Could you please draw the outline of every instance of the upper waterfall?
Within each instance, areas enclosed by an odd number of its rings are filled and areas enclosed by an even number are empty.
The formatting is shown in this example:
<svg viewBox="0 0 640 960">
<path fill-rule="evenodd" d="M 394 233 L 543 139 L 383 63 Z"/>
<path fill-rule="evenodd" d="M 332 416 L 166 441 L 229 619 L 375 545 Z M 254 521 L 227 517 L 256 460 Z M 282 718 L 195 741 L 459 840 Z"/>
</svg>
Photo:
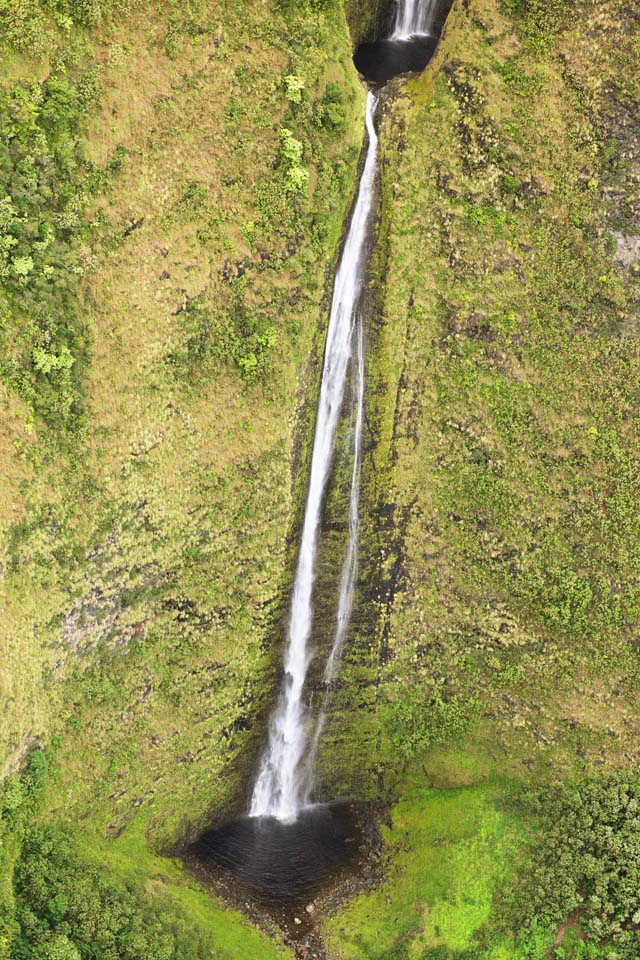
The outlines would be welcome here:
<svg viewBox="0 0 640 960">
<path fill-rule="evenodd" d="M 359 44 L 354 53 L 354 62 L 358 70 L 368 82 L 376 86 L 383 86 L 396 76 L 424 70 L 435 52 L 452 0 L 396 0 L 397 4 L 391 32 L 388 36 L 380 37 Z"/>
<path fill-rule="evenodd" d="M 395 40 L 409 40 L 411 37 L 429 35 L 431 26 L 436 13 L 437 5 L 437 0 L 398 0 L 398 4 L 393 32 L 390 39 Z"/>
<path fill-rule="evenodd" d="M 285 821 L 294 820 L 304 803 L 306 765 L 302 763 L 308 742 L 307 713 L 304 698 L 304 685 L 312 654 L 309 643 L 313 616 L 312 602 L 322 501 L 331 466 L 336 430 L 344 398 L 348 367 L 355 347 L 358 385 L 356 393 L 360 409 L 362 402 L 361 334 L 359 330 L 358 308 L 366 266 L 366 238 L 375 196 L 377 141 L 374 122 L 377 99 L 369 91 L 366 106 L 367 153 L 352 217 L 336 277 L 329 320 L 305 514 L 289 615 L 284 678 L 278 703 L 270 723 L 268 743 L 261 762 L 250 805 L 250 817 L 270 816 Z M 357 533 L 357 505 L 352 492 L 349 547 L 341 587 L 342 624 L 338 624 L 338 647 L 342 643 L 349 611 L 356 557 L 353 532 Z M 361 413 L 359 408 L 358 415 L 354 470 L 358 473 Z M 334 643 L 333 658 L 339 652 Z"/>
</svg>

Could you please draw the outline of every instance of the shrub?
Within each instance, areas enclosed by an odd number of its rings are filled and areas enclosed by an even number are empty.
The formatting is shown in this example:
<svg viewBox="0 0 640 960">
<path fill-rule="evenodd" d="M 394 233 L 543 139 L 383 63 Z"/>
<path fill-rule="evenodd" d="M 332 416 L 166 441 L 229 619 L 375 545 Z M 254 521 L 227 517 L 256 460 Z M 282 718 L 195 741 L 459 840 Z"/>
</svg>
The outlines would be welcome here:
<svg viewBox="0 0 640 960">
<path fill-rule="evenodd" d="M 193 960 L 213 956 L 213 944 L 207 943 L 174 911 L 171 921 L 160 900 L 135 891 L 111 877 L 107 872 L 85 859 L 79 852 L 66 828 L 50 825 L 31 829 L 27 832 L 15 871 L 16 916 L 19 928 L 13 946 L 12 960 L 92 960 L 96 957 L 106 960 Z"/>
<path fill-rule="evenodd" d="M 285 94 L 287 98 L 291 103 L 300 104 L 302 100 L 302 96 L 304 89 L 304 80 L 298 76 L 293 74 L 291 74 L 284 77 Z"/>
<path fill-rule="evenodd" d="M 581 930 L 591 944 L 613 942 L 619 960 L 635 960 L 640 953 L 640 778 L 630 773 L 597 776 L 575 784 L 561 784 L 524 793 L 520 801 L 527 813 L 539 819 L 538 839 L 529 863 L 524 864 L 517 887 L 507 910 L 516 926 L 524 922 L 530 928 L 540 923 L 559 924 L 573 915 L 579 918 Z"/>
<path fill-rule="evenodd" d="M 475 700 L 463 704 L 458 698 L 447 698 L 442 683 L 428 689 L 415 684 L 408 687 L 405 681 L 397 685 L 397 699 L 392 699 L 383 711 L 383 726 L 387 750 L 390 756 L 409 760 L 421 754 L 431 745 L 464 735 L 470 728 L 476 713 Z"/>
<path fill-rule="evenodd" d="M 302 143 L 294 137 L 291 131 L 287 128 L 280 129 L 280 153 L 281 159 L 285 166 L 290 168 L 299 165 L 302 159 L 303 147 Z"/>
<path fill-rule="evenodd" d="M 288 128 L 281 128 L 280 133 L 280 159 L 286 170 L 287 187 L 294 193 L 302 193 L 306 190 L 309 179 L 309 173 L 301 164 L 303 152 L 303 143 L 296 139 Z"/>
<path fill-rule="evenodd" d="M 532 46 L 539 48 L 547 45 L 550 41 L 552 34 L 560 28 L 569 14 L 575 13 L 575 3 L 571 0 L 503 0 L 503 7 L 506 13 L 520 20 L 523 33 Z"/>
<path fill-rule="evenodd" d="M 316 107 L 315 120 L 318 126 L 335 135 L 342 133 L 346 124 L 346 101 L 344 92 L 340 84 L 332 81 L 327 87 Z"/>
<path fill-rule="evenodd" d="M 235 355 L 235 360 L 244 378 L 249 381 L 256 380 L 260 375 L 264 375 L 270 367 L 272 355 L 276 342 L 276 332 L 266 316 L 248 311 L 240 306 L 237 312 L 237 326 L 239 337 Z"/>
<path fill-rule="evenodd" d="M 98 94 L 94 76 L 88 74 L 75 81 L 67 77 L 50 77 L 44 82 L 0 87 L 0 277 L 0 377 L 28 403 L 34 413 L 63 433 L 73 433 L 82 410 L 82 363 L 87 353 L 87 327 L 80 308 L 80 280 L 83 270 L 77 251 L 84 229 L 83 212 L 88 169 L 82 158 L 79 137 L 86 110 Z"/>
<path fill-rule="evenodd" d="M 0 0 L 0 22 L 2 26 L 3 41 L 21 51 L 27 51 L 33 54 L 38 54 L 44 49 L 50 40 L 51 28 L 43 5 L 36 0 Z"/>
</svg>

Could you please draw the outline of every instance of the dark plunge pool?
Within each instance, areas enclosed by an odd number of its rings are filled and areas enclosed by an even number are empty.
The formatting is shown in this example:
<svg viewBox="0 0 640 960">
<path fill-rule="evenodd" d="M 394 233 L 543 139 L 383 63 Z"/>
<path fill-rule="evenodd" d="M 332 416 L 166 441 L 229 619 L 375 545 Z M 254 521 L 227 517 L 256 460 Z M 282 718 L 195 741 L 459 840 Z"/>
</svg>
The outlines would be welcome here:
<svg viewBox="0 0 640 960">
<path fill-rule="evenodd" d="M 358 71 L 371 83 L 378 85 L 384 84 L 397 75 L 409 72 L 422 72 L 432 57 L 439 39 L 431 36 L 416 36 L 406 40 L 385 39 L 362 44 L 355 50 L 354 63 Z"/>
<path fill-rule="evenodd" d="M 399 33 L 392 24 L 387 37 L 360 44 L 356 49 L 354 56 L 354 64 L 367 81 L 376 86 L 385 84 L 394 77 L 402 74 L 423 71 L 433 56 L 439 42 L 443 28 L 452 5 L 452 0 L 404 0 L 404 5 L 409 5 L 418 12 L 423 8 L 423 16 L 418 16 L 415 24 L 416 32 Z"/>
<path fill-rule="evenodd" d="M 236 894 L 268 907 L 304 907 L 332 883 L 344 876 L 358 871 L 358 860 L 362 834 L 356 807 L 344 804 L 318 805 L 305 808 L 294 822 L 288 823 L 272 818 L 244 818 L 203 834 L 190 850 L 201 865 L 218 876 L 222 874 L 231 880 Z"/>
</svg>

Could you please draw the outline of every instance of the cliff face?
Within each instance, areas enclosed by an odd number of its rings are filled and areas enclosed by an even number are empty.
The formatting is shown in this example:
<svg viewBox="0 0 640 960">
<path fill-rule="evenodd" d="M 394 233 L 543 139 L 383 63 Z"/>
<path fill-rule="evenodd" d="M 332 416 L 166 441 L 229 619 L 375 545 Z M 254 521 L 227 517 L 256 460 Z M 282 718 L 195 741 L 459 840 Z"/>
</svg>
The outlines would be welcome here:
<svg viewBox="0 0 640 960">
<path fill-rule="evenodd" d="M 411 758 L 430 742 L 473 730 L 474 750 L 504 751 L 501 768 L 516 773 L 545 764 L 566 772 L 584 761 L 616 766 L 637 755 L 639 731 L 631 708 L 638 674 L 632 639 L 638 623 L 638 528 L 629 506 L 637 496 L 638 431 L 635 418 L 637 258 L 631 251 L 637 231 L 638 142 L 631 118 L 637 109 L 636 22 L 624 4 L 511 8 L 480 0 L 454 5 L 438 55 L 426 72 L 385 104 L 382 134 L 383 199 L 378 272 L 378 306 L 372 310 L 369 364 L 370 452 L 364 476 L 369 510 L 361 593 L 361 623 L 343 677 L 350 685 L 338 693 L 332 750 L 346 750 L 350 777 L 364 736 L 373 745 L 363 780 L 375 794 L 383 768 L 396 769 L 398 748 Z M 331 793 L 336 768 L 326 759 Z"/>
<path fill-rule="evenodd" d="M 575 722 L 583 729 L 591 762 L 624 763 L 626 751 L 636 752 L 638 731 L 632 724 L 612 742 L 602 729 L 626 714 L 633 699 L 637 672 L 629 642 L 637 626 L 638 527 L 625 506 L 637 495 L 638 434 L 632 413 L 639 350 L 634 329 L 638 276 L 620 255 L 620 236 L 637 233 L 638 142 L 628 121 L 638 104 L 637 26 L 624 4 L 524 12 L 515 29 L 488 4 L 470 10 L 469 52 L 463 50 L 439 79 L 430 121 L 445 115 L 445 140 L 434 139 L 432 156 L 447 158 L 421 195 L 435 214 L 427 257 L 442 265 L 432 284 L 413 282 L 435 324 L 419 338 L 434 344 L 427 402 L 422 402 L 423 425 L 411 462 L 428 466 L 426 477 L 401 482 L 403 502 L 413 502 L 412 489 L 431 486 L 429 498 L 411 524 L 408 541 L 424 541 L 417 527 L 433 529 L 433 550 L 439 555 L 424 582 L 432 596 L 446 597 L 446 623 L 435 610 L 430 619 L 438 648 L 492 705 L 488 736 L 517 742 L 527 753 L 573 763 L 573 747 L 566 744 L 566 725 Z M 594 692 L 592 711 L 583 711 L 585 683 Z M 426 564 L 418 560 L 413 576 L 422 582 Z M 397 609 L 399 626 L 409 605 L 401 600 Z M 420 214 L 413 206 L 410 216 L 417 230 Z"/>
<path fill-rule="evenodd" d="M 638 230 L 638 100 L 637 17 L 626 3 L 535 4 L 472 0 L 454 5 L 439 54 L 423 77 L 411 83 L 387 106 L 382 132 L 383 197 L 378 310 L 373 312 L 369 377 L 370 431 L 377 441 L 365 468 L 369 520 L 365 549 L 378 573 L 361 585 L 363 602 L 377 605 L 377 619 L 365 616 L 342 678 L 324 771 L 330 795 L 355 770 L 365 794 L 396 797 L 386 838 L 395 859 L 381 888 L 346 907 L 328 926 L 331 945 L 340 957 L 538 957 L 562 941 L 567 956 L 579 956 L 584 935 L 597 955 L 636 955 L 623 938 L 599 947 L 588 925 L 574 938 L 554 917 L 549 884 L 538 940 L 526 926 L 522 898 L 517 902 L 523 942 L 509 939 L 509 908 L 494 899 L 501 883 L 511 889 L 527 881 L 513 879 L 513 848 L 522 864 L 531 825 L 506 812 L 505 799 L 523 783 L 536 791 L 542 783 L 636 769 L 640 746 L 638 718 L 638 521 L 632 505 L 638 498 L 637 340 Z"/>
<path fill-rule="evenodd" d="M 387 0 L 371 0 L 367 3 L 362 3 L 357 0 L 346 0 L 345 9 L 354 48 L 359 44 L 386 35 L 389 25 L 393 18 L 396 4 Z"/>
<path fill-rule="evenodd" d="M 81 276 L 80 288 L 53 294 L 52 308 L 63 314 L 70 300 L 82 320 L 82 337 L 62 315 L 53 334 L 38 315 L 24 336 L 27 307 L 12 291 L 7 348 L 25 371 L 14 385 L 5 377 L 3 629 L 2 763 L 32 743 L 64 732 L 65 718 L 73 715 L 73 752 L 97 748 L 106 763 L 128 743 L 133 723 L 139 750 L 122 780 L 126 795 L 147 796 L 150 782 L 180 755 L 184 761 L 179 807 L 187 805 L 194 759 L 214 777 L 219 763 L 250 749 L 246 735 L 262 705 L 265 674 L 274 658 L 270 644 L 288 574 L 296 420 L 313 398 L 313 381 L 306 383 L 309 352 L 322 344 L 327 289 L 359 153 L 362 94 L 351 66 L 347 25 L 340 6 L 305 14 L 263 3 L 249 9 L 201 3 L 184 15 L 158 16 L 141 3 L 121 25 L 107 13 L 90 32 L 81 24 L 60 30 L 44 11 L 39 60 L 36 39 L 12 60 L 3 81 L 6 98 L 26 98 L 27 78 L 42 77 L 31 106 L 41 128 L 31 144 L 37 167 L 48 141 L 77 154 L 77 169 L 67 171 L 67 193 L 90 222 L 73 232 L 61 225 L 70 197 L 60 197 L 50 216 L 58 243 Z M 95 99 L 77 118 L 78 127 L 51 131 L 46 112 L 63 60 L 69 99 L 93 76 Z M 40 252 L 25 229 L 15 250 L 35 264 L 17 293 L 37 278 Z M 85 784 L 87 801 L 107 769 L 98 763 Z M 55 415 L 67 391 L 74 401 L 66 421 Z M 57 376 L 68 352 L 68 380 Z M 17 121 L 9 136 L 28 136 Z M 43 343 L 53 360 L 39 363 Z M 82 338 L 82 358 L 72 352 Z"/>
<path fill-rule="evenodd" d="M 279 625 L 295 546 L 289 539 L 303 494 L 305 437 L 312 413 L 335 257 L 354 184 L 361 142 L 364 95 L 351 64 L 351 42 L 342 4 L 195 3 L 159 10 L 149 5 L 61 5 L 23 2 L 1 11 L 9 27 L 1 78 L 5 152 L 1 153 L 2 211 L 2 363 L 0 685 L 0 770 L 17 770 L 32 747 L 56 744 L 46 803 L 51 817 L 83 822 L 95 838 L 147 836 L 155 848 L 166 847 L 242 802 L 280 664 Z"/>
</svg>

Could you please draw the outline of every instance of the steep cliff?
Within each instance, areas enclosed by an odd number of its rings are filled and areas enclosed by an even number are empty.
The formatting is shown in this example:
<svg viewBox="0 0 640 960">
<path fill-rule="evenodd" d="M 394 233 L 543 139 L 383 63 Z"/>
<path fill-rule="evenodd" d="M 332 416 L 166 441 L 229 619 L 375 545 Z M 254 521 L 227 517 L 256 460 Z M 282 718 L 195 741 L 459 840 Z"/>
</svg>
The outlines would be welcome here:
<svg viewBox="0 0 640 960">
<path fill-rule="evenodd" d="M 626 898 L 602 893 L 600 921 L 592 925 L 586 895 L 567 926 L 574 882 L 590 885 L 556 834 L 554 855 L 536 838 L 547 859 L 535 875 L 548 901 L 538 910 L 539 932 L 526 931 L 526 907 L 518 902 L 523 943 L 487 924 L 510 916 L 503 900 L 491 910 L 501 884 L 529 890 L 513 863 L 525 862 L 531 811 L 505 807 L 508 797 L 562 778 L 588 806 L 587 776 L 603 775 L 601 788 L 637 804 L 638 785 L 621 787 L 614 771 L 633 771 L 638 762 L 638 525 L 637 314 L 638 292 L 638 20 L 627 3 L 536 4 L 471 0 L 454 4 L 439 53 L 423 77 L 401 88 L 386 109 L 381 138 L 383 186 L 378 308 L 373 314 L 369 382 L 371 449 L 365 469 L 369 508 L 367 580 L 361 584 L 364 613 L 338 695 L 324 770 L 330 794 L 356 776 L 369 796 L 397 797 L 386 841 L 397 860 L 381 889 L 357 900 L 330 924 L 331 943 L 340 957 L 542 957 L 565 937 L 563 956 L 634 956 L 638 945 L 629 931 L 598 947 L 603 931 L 632 922 Z M 592 835 L 574 836 L 603 871 L 637 863 L 630 850 L 612 866 L 602 849 L 590 848 L 605 800 L 591 806 Z M 556 908 L 550 878 L 553 856 L 562 866 L 554 882 L 564 893 L 566 914 Z"/>
<path fill-rule="evenodd" d="M 144 863 L 141 842 L 164 849 L 242 802 L 280 660 L 279 629 L 292 559 L 291 533 L 305 480 L 298 463 L 315 402 L 315 386 L 335 257 L 353 187 L 361 143 L 364 94 L 351 63 L 351 42 L 342 4 L 190 3 L 181 6 L 24 2 L 1 5 L 3 23 L 1 197 L 2 359 L 0 696 L 0 770 L 16 772 L 32 748 L 49 748 L 46 815 L 70 823 L 82 822 L 96 844 L 117 836 Z M 115 854 L 110 866 L 127 876 L 127 857 Z M 3 870 L 9 872 L 17 847 L 10 847 Z M 5 938 L 0 954 L 14 958 Z"/>
</svg>

